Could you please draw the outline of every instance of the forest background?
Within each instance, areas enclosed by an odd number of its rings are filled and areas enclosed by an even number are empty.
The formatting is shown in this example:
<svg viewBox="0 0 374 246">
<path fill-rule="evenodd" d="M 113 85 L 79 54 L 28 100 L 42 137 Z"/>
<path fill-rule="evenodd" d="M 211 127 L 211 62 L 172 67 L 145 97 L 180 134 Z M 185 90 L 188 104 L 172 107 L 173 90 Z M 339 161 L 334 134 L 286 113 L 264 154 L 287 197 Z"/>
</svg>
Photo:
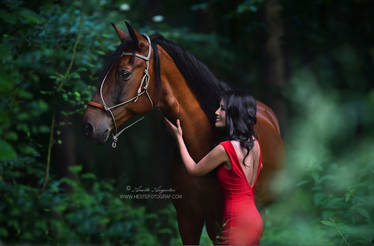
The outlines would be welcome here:
<svg viewBox="0 0 374 246">
<path fill-rule="evenodd" d="M 208 1 L 166 0 L 127 0 L 46 1 L 0 0 L 0 58 L 0 243 L 76 244 L 131 245 L 170 245 L 181 244 L 176 221 L 175 211 L 170 200 L 138 199 L 122 199 L 130 187 L 170 187 L 171 153 L 176 149 L 165 130 L 158 112 L 151 112 L 143 122 L 132 128 L 121 137 L 117 151 L 107 145 L 97 145 L 83 137 L 80 124 L 83 111 L 96 88 L 98 76 L 107 57 L 120 43 L 110 24 L 112 21 L 125 30 L 124 20 L 128 20 L 141 32 L 149 34 L 156 32 L 184 47 L 209 66 L 217 77 L 239 88 L 244 88 L 260 100 L 272 107 L 279 119 L 287 150 L 287 159 L 284 170 L 274 180 L 273 188 L 280 194 L 274 203 L 260 209 L 265 223 L 262 245 L 366 245 L 374 243 L 374 113 L 374 37 L 374 2 L 369 0 L 317 0 L 309 1 L 287 0 L 212 0 Z M 212 245 L 204 229 L 201 244 Z"/>
</svg>

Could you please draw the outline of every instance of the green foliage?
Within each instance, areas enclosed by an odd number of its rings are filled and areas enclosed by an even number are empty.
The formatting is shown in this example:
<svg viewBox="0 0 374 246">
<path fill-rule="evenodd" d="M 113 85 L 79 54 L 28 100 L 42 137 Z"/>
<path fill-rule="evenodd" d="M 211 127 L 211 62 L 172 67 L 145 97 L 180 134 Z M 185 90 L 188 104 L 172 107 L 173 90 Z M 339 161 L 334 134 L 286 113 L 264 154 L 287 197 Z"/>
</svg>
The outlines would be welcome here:
<svg viewBox="0 0 374 246">
<path fill-rule="evenodd" d="M 40 170 L 42 165 L 31 159 L 18 160 L 14 162 L 3 162 L 0 167 L 3 174 L 0 186 L 0 193 L 3 198 L 0 208 L 0 237 L 2 241 L 11 242 L 61 244 L 61 245 L 82 243 L 111 245 L 115 244 L 128 245 L 165 245 L 176 235 L 175 210 L 170 206 L 155 213 L 145 211 L 145 207 L 135 204 L 131 201 L 122 201 L 113 186 L 113 182 L 97 180 L 95 175 L 91 173 L 81 173 L 82 166 L 72 166 L 71 171 L 76 174 L 76 179 L 68 178 L 54 179 L 42 193 L 38 186 L 25 185 L 24 179 L 34 180 L 36 184 L 41 181 L 43 174 Z M 168 218 L 167 223 L 160 223 L 164 218 Z M 162 241 L 163 235 L 168 235 Z"/>
<path fill-rule="evenodd" d="M 313 75 L 309 70 L 305 69 L 295 74 L 288 92 L 297 107 L 297 115 L 287 141 L 287 159 L 286 168 L 274 183 L 274 187 L 279 193 L 282 200 L 264 210 L 265 231 L 262 244 L 282 244 L 291 245 L 298 244 L 329 245 L 347 245 L 370 244 L 374 241 L 374 199 L 371 195 L 374 191 L 374 185 L 372 181 L 374 164 L 373 141 L 369 134 L 361 139 L 349 139 L 343 138 L 343 142 L 335 142 L 345 136 L 349 136 L 353 126 L 351 115 L 346 113 L 351 105 L 350 98 L 341 98 L 334 89 L 322 90 L 318 87 Z M 362 104 L 367 106 L 372 105 L 372 102 L 363 100 Z M 340 145 L 340 149 L 333 151 L 332 146 Z"/>
<path fill-rule="evenodd" d="M 1 29 L 0 55 L 1 59 L 0 74 L 0 185 L 1 202 L 0 209 L 0 241 L 10 243 L 75 244 L 82 243 L 112 245 L 168 245 L 171 241 L 176 242 L 177 233 L 174 209 L 169 206 L 156 212 L 147 211 L 145 207 L 128 200 L 121 200 L 113 182 L 98 180 L 93 173 L 81 173 L 82 166 L 73 166 L 70 171 L 76 178 L 57 178 L 53 172 L 49 183 L 43 191 L 41 186 L 45 180 L 45 163 L 48 144 L 62 143 L 60 139 L 48 143 L 48 136 L 51 131 L 58 136 L 60 131 L 55 131 L 50 123 L 55 111 L 64 116 L 70 116 L 81 112 L 95 89 L 91 81 L 96 80 L 103 54 L 109 54 L 118 43 L 108 21 L 102 21 L 108 12 L 115 10 L 116 6 L 110 7 L 106 1 L 102 7 L 108 11 L 98 12 L 92 11 L 97 7 L 88 0 L 84 6 L 79 3 L 61 5 L 49 2 L 34 2 L 30 5 L 25 1 L 3 1 L 0 16 Z M 55 122 L 57 127 L 71 123 L 67 120 Z M 164 221 L 154 226 L 153 221 Z M 119 19 L 116 14 L 112 19 Z"/>
<path fill-rule="evenodd" d="M 264 1 L 262 0 L 245 0 L 244 2 L 239 5 L 238 4 L 237 11 L 240 14 L 246 11 L 257 12 L 258 8 L 258 6 Z"/>
</svg>

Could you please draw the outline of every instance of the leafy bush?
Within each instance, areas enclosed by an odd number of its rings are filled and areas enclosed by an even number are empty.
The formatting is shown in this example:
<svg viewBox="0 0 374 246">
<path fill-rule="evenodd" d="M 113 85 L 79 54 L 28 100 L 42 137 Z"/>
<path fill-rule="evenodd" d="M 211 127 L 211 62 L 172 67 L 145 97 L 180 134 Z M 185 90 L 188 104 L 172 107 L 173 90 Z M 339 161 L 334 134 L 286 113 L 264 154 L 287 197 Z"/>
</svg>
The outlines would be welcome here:
<svg viewBox="0 0 374 246">
<path fill-rule="evenodd" d="M 45 161 L 50 162 L 50 153 L 53 145 L 61 143 L 58 139 L 60 132 L 54 130 L 59 126 L 71 123 L 56 120 L 58 114 L 68 116 L 82 111 L 84 103 L 89 100 L 95 88 L 85 82 L 94 80 L 100 67 L 96 62 L 103 60 L 99 57 L 112 51 L 117 43 L 109 24 L 102 21 L 106 13 L 111 13 L 110 9 L 105 12 L 91 12 L 96 7 L 89 2 L 82 7 L 80 3 L 65 5 L 38 2 L 9 1 L 3 0 L 0 18 L 2 38 L 0 44 L 0 55 L 1 59 L 0 74 L 0 190 L 1 197 L 0 212 L 0 240 L 9 243 L 35 243 L 62 244 L 79 243 L 133 245 L 165 245 L 176 241 L 177 234 L 174 209 L 169 206 L 154 213 L 147 211 L 145 207 L 119 198 L 114 182 L 99 180 L 91 173 L 80 173 L 82 167 L 74 166 L 71 171 L 75 178 L 58 178 L 53 171 L 46 187 L 42 189 L 45 179 Z M 103 7 L 108 7 L 110 3 L 105 3 Z M 86 14 L 81 13 L 84 6 Z"/>
<path fill-rule="evenodd" d="M 354 102 L 348 97 L 343 98 L 335 92 L 333 88 L 323 90 L 318 86 L 311 72 L 305 69 L 298 72 L 293 79 L 293 83 L 288 93 L 292 98 L 296 116 L 293 123 L 291 133 L 287 139 L 287 159 L 286 168 L 274 183 L 274 188 L 279 192 L 280 200 L 263 211 L 265 224 L 264 236 L 262 240 L 262 244 L 307 245 L 347 245 L 372 244 L 374 239 L 374 199 L 372 195 L 374 191 L 374 185 L 372 181 L 374 164 L 373 141 L 369 132 L 361 139 L 345 138 L 353 132 L 355 119 L 348 113 Z M 362 100 L 360 108 L 373 107 L 370 100 Z M 333 146 L 341 146 L 335 150 Z"/>
<path fill-rule="evenodd" d="M 66 178 L 54 179 L 42 193 L 39 186 L 25 185 L 25 178 L 29 181 L 41 181 L 44 173 L 40 171 L 41 167 L 34 161 L 30 159 L 2 162 L 1 170 L 3 174 L 0 189 L 2 200 L 0 208 L 0 239 L 7 242 L 26 243 L 71 244 L 82 243 L 110 245 L 116 244 L 125 245 L 167 245 L 171 241 L 176 242 L 177 230 L 175 220 L 175 211 L 171 206 L 154 213 L 146 211 L 145 207 L 135 204 L 130 200 L 122 201 L 113 186 L 113 182 L 97 180 L 93 173 L 80 173 L 82 166 L 72 166 L 71 171 L 76 174 L 77 179 Z M 167 218 L 166 223 L 160 223 L 163 219 Z M 162 238 L 166 233 L 167 237 Z"/>
</svg>

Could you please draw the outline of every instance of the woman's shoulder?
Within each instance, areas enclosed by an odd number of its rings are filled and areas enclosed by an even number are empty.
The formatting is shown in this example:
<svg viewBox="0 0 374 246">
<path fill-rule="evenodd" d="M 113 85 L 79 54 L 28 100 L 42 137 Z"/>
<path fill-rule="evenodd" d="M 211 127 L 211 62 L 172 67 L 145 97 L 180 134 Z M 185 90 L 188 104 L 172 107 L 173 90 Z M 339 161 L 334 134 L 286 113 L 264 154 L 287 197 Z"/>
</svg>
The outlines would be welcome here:
<svg viewBox="0 0 374 246">
<path fill-rule="evenodd" d="M 231 140 L 226 140 L 219 142 L 218 146 L 219 145 L 225 146 L 230 143 Z"/>
</svg>

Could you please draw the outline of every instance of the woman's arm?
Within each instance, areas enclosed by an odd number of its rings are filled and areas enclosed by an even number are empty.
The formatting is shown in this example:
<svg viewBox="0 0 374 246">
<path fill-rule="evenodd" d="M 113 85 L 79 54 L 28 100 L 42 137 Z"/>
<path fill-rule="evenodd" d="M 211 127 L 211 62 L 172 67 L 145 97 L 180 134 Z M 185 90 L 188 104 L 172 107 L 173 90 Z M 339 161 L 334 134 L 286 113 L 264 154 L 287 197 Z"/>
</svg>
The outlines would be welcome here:
<svg viewBox="0 0 374 246">
<path fill-rule="evenodd" d="M 174 135 L 176 137 L 183 162 L 189 174 L 196 176 L 201 176 L 206 174 L 213 170 L 218 166 L 224 162 L 228 161 L 228 157 L 222 145 L 218 145 L 214 148 L 205 156 L 197 163 L 193 160 L 188 151 L 184 141 L 179 119 L 177 119 L 177 127 L 174 126 L 170 121 L 165 118 L 167 124 Z"/>
<path fill-rule="evenodd" d="M 218 166 L 229 159 L 222 145 L 218 145 L 214 148 L 205 156 L 197 163 L 193 160 L 188 151 L 185 144 L 182 136 L 178 137 L 177 139 L 183 162 L 184 163 L 189 174 L 196 176 L 201 176 L 206 174 L 213 170 Z"/>
</svg>

